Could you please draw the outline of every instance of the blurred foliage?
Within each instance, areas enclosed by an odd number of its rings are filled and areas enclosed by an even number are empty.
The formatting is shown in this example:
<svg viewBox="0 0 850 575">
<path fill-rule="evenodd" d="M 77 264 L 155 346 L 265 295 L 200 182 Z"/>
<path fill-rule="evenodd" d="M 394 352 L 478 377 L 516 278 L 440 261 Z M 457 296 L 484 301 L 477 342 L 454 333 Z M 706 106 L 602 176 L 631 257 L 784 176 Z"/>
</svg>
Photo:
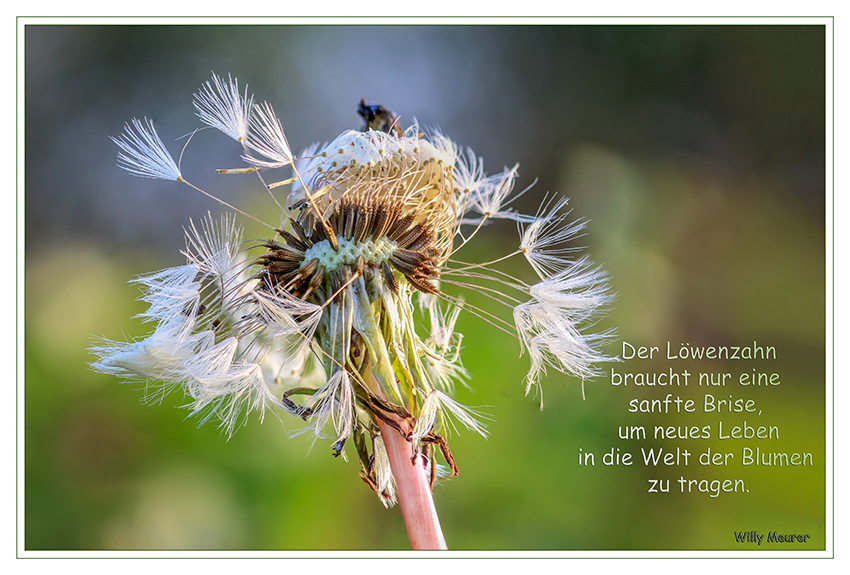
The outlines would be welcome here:
<svg viewBox="0 0 850 575">
<path fill-rule="evenodd" d="M 361 96 L 382 100 L 408 120 L 415 115 L 483 156 L 489 171 L 521 162 L 521 188 L 540 178 L 517 206 L 533 213 L 549 190 L 570 196 L 574 217 L 592 220 L 581 243 L 609 271 L 618 300 L 598 328 L 617 327 L 618 338 L 639 345 L 774 345 L 777 361 L 686 363 L 690 371 L 740 372 L 754 367 L 782 374 L 779 388 L 726 387 L 717 392 L 755 398 L 764 413 L 757 423 L 779 425 L 782 439 L 745 445 L 814 454 L 814 467 L 701 469 L 601 466 L 599 458 L 612 447 L 639 457 L 640 447 L 741 451 L 720 441 L 624 441 L 616 437 L 621 426 L 740 424 L 745 416 L 629 414 L 628 399 L 679 395 L 700 401 L 705 389 L 611 387 L 610 370 L 635 373 L 667 370 L 675 361 L 634 361 L 602 366 L 605 376 L 583 384 L 557 374 L 543 380 L 544 408 L 522 392 L 527 364 L 516 341 L 469 314 L 461 316 L 465 365 L 474 376 L 455 398 L 490 415 L 488 439 L 462 432 L 449 439 L 461 474 L 434 491 L 448 545 L 454 549 L 756 549 L 734 542 L 733 531 L 812 533 L 808 549 L 823 548 L 824 538 L 825 275 L 824 194 L 824 33 L 815 26 L 361 27 L 102 27 L 27 27 L 26 56 L 25 484 L 25 545 L 27 549 L 408 549 L 398 510 L 386 510 L 357 475 L 356 458 L 334 460 L 327 444 L 287 435 L 299 426 L 292 418 L 250 420 L 228 441 L 212 424 L 197 428 L 175 394 L 159 405 L 142 408 L 140 388 L 87 370 L 93 337 L 124 338 L 145 335 L 137 289 L 125 283 L 135 275 L 180 263 L 181 225 L 221 207 L 166 183 L 135 179 L 115 170 L 107 137 L 133 116 L 151 116 L 174 137 L 192 130 L 191 94 L 213 71 L 235 74 L 278 110 L 291 141 L 304 145 L 359 125 L 353 108 Z M 222 197 L 271 222 L 278 216 L 256 185 L 228 179 Z M 702 479 L 741 477 L 751 492 L 709 496 L 676 493 L 678 475 Z M 514 227 L 492 225 L 463 258 L 483 261 L 515 249 Z M 205 173 L 232 164 L 236 155 L 220 155 L 204 132 L 192 144 L 210 155 L 186 154 L 184 164 Z M 647 494 L 647 479 L 671 478 L 671 494 Z M 578 466 L 579 449 L 597 454 L 597 466 Z M 263 234 L 246 222 L 249 238 Z M 518 260 L 513 273 L 529 274 Z M 608 351 L 620 354 L 619 339 Z"/>
</svg>

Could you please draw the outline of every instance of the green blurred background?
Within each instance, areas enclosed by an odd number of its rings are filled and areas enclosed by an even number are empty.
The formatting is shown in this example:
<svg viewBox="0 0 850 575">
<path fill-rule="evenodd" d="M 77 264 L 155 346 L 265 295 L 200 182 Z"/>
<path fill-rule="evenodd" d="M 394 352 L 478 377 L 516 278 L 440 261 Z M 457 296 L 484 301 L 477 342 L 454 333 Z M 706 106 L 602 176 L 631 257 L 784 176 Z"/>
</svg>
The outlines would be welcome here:
<svg viewBox="0 0 850 575">
<path fill-rule="evenodd" d="M 771 389 L 728 387 L 725 393 L 756 400 L 765 414 L 748 422 L 780 426 L 780 441 L 626 441 L 618 439 L 619 426 L 741 424 L 741 416 L 628 414 L 628 400 L 676 394 L 701 401 L 701 389 L 612 388 L 609 376 L 587 383 L 583 401 L 580 382 L 557 374 L 544 379 L 545 410 L 522 392 L 527 363 L 514 340 L 471 316 L 461 317 L 465 364 L 474 377 L 455 397 L 490 414 L 490 438 L 460 432 L 450 440 L 461 474 L 434 491 L 449 548 L 484 550 L 789 549 L 734 543 L 733 531 L 811 533 L 806 549 L 824 549 L 825 271 L 825 36 L 823 26 L 29 26 L 25 28 L 26 105 L 25 470 L 24 494 L 25 546 L 28 550 L 151 549 L 349 550 L 409 548 L 397 509 L 386 510 L 357 475 L 356 460 L 335 460 L 323 442 L 287 438 L 298 422 L 267 417 L 262 426 L 254 417 L 228 441 L 212 424 L 197 429 L 175 394 L 157 406 L 142 406 L 140 386 L 89 371 L 91 337 L 138 337 L 149 329 L 130 318 L 143 309 L 129 278 L 181 262 L 182 225 L 222 208 L 184 186 L 131 177 L 116 167 L 113 136 L 133 117 L 151 117 L 168 145 L 197 126 L 191 96 L 212 73 L 233 74 L 260 100 L 272 102 L 296 150 L 361 125 L 355 111 L 360 97 L 385 104 L 409 121 L 439 127 L 457 142 L 476 150 L 491 173 L 520 161 L 520 189 L 539 179 L 518 207 L 533 213 L 548 191 L 570 196 L 574 216 L 592 220 L 582 244 L 609 271 L 618 300 L 599 328 L 617 327 L 619 338 L 638 345 L 773 345 L 776 361 L 686 363 L 689 371 L 780 372 L 782 385 Z M 638 456 L 640 447 L 678 447 L 698 451 L 755 448 L 813 453 L 813 467 L 700 469 L 601 466 L 601 454 L 613 447 Z M 273 222 L 278 214 L 252 178 L 216 178 L 213 169 L 240 165 L 231 141 L 208 130 L 197 135 L 182 161 L 189 179 L 250 213 Z M 676 494 L 678 476 L 703 479 L 744 478 L 749 494 Z M 493 226 L 466 259 L 494 257 L 515 249 L 515 228 Z M 671 361 L 603 365 L 623 373 L 667 370 Z M 671 479 L 671 494 L 646 493 L 651 478 Z M 598 454 L 595 467 L 577 466 L 579 449 Z M 620 354 L 620 339 L 607 352 Z"/>
</svg>

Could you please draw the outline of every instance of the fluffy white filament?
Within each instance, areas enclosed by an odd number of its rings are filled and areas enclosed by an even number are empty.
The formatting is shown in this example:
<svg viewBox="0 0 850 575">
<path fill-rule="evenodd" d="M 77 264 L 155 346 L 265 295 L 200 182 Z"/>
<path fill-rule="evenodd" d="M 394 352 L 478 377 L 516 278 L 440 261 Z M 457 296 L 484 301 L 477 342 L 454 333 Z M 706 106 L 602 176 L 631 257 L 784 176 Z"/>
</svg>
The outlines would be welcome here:
<svg viewBox="0 0 850 575">
<path fill-rule="evenodd" d="M 219 420 L 224 430 L 229 436 L 249 412 L 259 410 L 261 420 L 269 406 L 287 408 L 272 391 L 263 369 L 266 352 L 270 349 L 287 354 L 290 363 L 302 363 L 309 349 L 312 335 L 321 316 L 321 307 L 289 297 L 276 297 L 246 288 L 237 271 L 243 267 L 239 257 L 240 233 L 229 216 L 218 222 L 208 219 L 202 222 L 200 231 L 193 223 L 187 231 L 187 264 L 141 277 L 134 281 L 143 287 L 142 299 L 150 305 L 139 317 L 156 324 L 154 332 L 143 340 L 126 343 L 104 341 L 92 350 L 101 357 L 92 367 L 103 372 L 164 382 L 160 387 L 152 386 L 148 399 L 159 398 L 174 386 L 180 386 L 193 401 L 190 408 L 201 416 L 201 423 L 213 417 Z M 211 315 L 215 316 L 219 330 L 214 330 Z"/>
<path fill-rule="evenodd" d="M 526 393 L 539 384 L 539 378 L 548 365 L 563 373 L 575 376 L 584 380 L 598 375 L 595 364 L 611 360 L 598 349 L 606 343 L 610 334 L 584 335 L 580 330 L 594 320 L 602 307 L 611 301 L 605 273 L 599 268 L 591 269 L 587 261 L 583 259 L 528 288 L 530 300 L 515 306 L 513 313 L 523 350 L 529 353 L 531 364 L 526 381 Z"/>
<path fill-rule="evenodd" d="M 259 167 L 268 168 L 279 168 L 291 164 L 294 158 L 280 122 L 274 113 L 272 106 L 266 102 L 255 106 L 250 119 L 251 132 L 246 143 L 250 148 L 266 157 L 269 160 L 261 160 L 249 155 L 242 156 L 245 161 Z"/>
<path fill-rule="evenodd" d="M 212 83 L 208 80 L 195 95 L 194 105 L 197 111 L 197 116 L 206 124 L 219 130 L 240 143 L 244 143 L 248 138 L 250 113 L 253 105 L 253 96 L 249 97 L 247 93 L 247 85 L 243 96 L 239 91 L 238 80 L 229 76 L 226 84 L 223 78 L 213 74 Z"/>
<path fill-rule="evenodd" d="M 148 178 L 178 181 L 181 177 L 180 170 L 173 158 L 166 148 L 156 131 L 152 120 L 145 120 L 134 119 L 129 123 L 125 125 L 124 133 L 118 138 L 110 137 L 122 151 L 118 153 L 119 166 L 134 175 Z"/>
<path fill-rule="evenodd" d="M 412 442 L 418 443 L 426 435 L 431 432 L 438 420 L 444 420 L 439 427 L 444 432 L 447 428 L 446 423 L 450 424 L 450 419 L 455 419 L 468 429 L 476 432 L 486 438 L 487 432 L 483 424 L 476 420 L 479 415 L 469 408 L 460 404 L 444 393 L 438 390 L 432 390 L 425 399 L 411 435 Z"/>
</svg>

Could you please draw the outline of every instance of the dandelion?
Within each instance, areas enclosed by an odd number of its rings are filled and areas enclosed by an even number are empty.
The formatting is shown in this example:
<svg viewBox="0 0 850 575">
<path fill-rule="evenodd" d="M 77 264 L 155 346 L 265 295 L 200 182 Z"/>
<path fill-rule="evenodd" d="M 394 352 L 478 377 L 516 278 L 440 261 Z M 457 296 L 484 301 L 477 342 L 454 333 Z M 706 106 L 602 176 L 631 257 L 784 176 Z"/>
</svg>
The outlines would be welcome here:
<svg viewBox="0 0 850 575">
<path fill-rule="evenodd" d="M 449 138 L 437 132 L 427 134 L 415 123 L 403 131 L 396 116 L 383 107 L 359 103 L 365 129 L 345 132 L 326 145 L 312 145 L 296 160 L 271 105 L 248 106 L 253 98 L 239 93 L 236 81 L 214 77 L 195 98 L 201 120 L 220 129 L 266 159 L 241 155 L 251 168 L 237 173 L 289 167 L 293 172 L 290 191 L 266 239 L 244 244 L 233 214 L 187 227 L 186 264 L 137 279 L 149 308 L 141 317 L 154 325 L 152 333 L 141 341 L 103 341 L 93 349 L 95 370 L 146 381 L 150 401 L 181 387 L 201 421 L 216 420 L 229 437 L 252 412 L 283 411 L 305 421 L 301 432 L 331 441 L 332 455 L 358 458 L 361 477 L 388 507 L 398 502 L 414 548 L 446 548 L 430 493 L 437 480 L 458 470 L 447 440 L 450 431 L 463 428 L 487 436 L 482 414 L 451 399 L 456 383 L 465 384 L 468 374 L 461 362 L 462 336 L 455 330 L 459 313 L 470 313 L 515 336 L 530 360 L 525 392 L 540 388 L 540 377 L 548 368 L 585 380 L 597 375 L 595 364 L 610 360 L 601 351 L 612 333 L 586 334 L 611 299 L 605 273 L 563 246 L 585 225 L 567 222 L 566 200 L 551 200 L 535 215 L 523 215 L 507 207 L 519 194 L 513 193 L 517 167 L 489 177 L 471 150 L 465 157 Z M 150 125 L 134 123 L 132 131 L 117 140 L 120 164 L 133 174 L 177 180 L 198 190 L 181 175 Z M 497 218 L 514 219 L 520 227 L 516 250 L 490 263 L 465 263 L 458 256 L 484 225 Z M 539 279 L 531 284 L 497 270 L 504 258 L 524 256 Z M 493 311 L 473 306 L 446 292 L 444 286 L 477 291 L 495 303 Z M 265 186 L 271 195 L 280 183 Z"/>
</svg>

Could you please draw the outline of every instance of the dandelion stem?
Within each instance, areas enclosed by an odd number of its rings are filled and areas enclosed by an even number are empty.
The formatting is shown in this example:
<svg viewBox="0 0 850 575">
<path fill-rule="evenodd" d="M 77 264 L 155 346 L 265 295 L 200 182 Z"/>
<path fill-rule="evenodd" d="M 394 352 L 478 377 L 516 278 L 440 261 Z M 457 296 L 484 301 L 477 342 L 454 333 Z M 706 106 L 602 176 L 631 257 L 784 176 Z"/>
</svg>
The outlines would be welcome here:
<svg viewBox="0 0 850 575">
<path fill-rule="evenodd" d="M 417 550 L 443 550 L 447 548 L 433 501 L 429 478 L 424 465 L 424 457 L 419 453 L 412 462 L 411 457 L 412 450 L 410 443 L 396 430 L 379 418 L 378 423 L 396 483 L 397 497 L 412 549 Z M 398 422 L 404 427 L 404 422 Z"/>
</svg>

